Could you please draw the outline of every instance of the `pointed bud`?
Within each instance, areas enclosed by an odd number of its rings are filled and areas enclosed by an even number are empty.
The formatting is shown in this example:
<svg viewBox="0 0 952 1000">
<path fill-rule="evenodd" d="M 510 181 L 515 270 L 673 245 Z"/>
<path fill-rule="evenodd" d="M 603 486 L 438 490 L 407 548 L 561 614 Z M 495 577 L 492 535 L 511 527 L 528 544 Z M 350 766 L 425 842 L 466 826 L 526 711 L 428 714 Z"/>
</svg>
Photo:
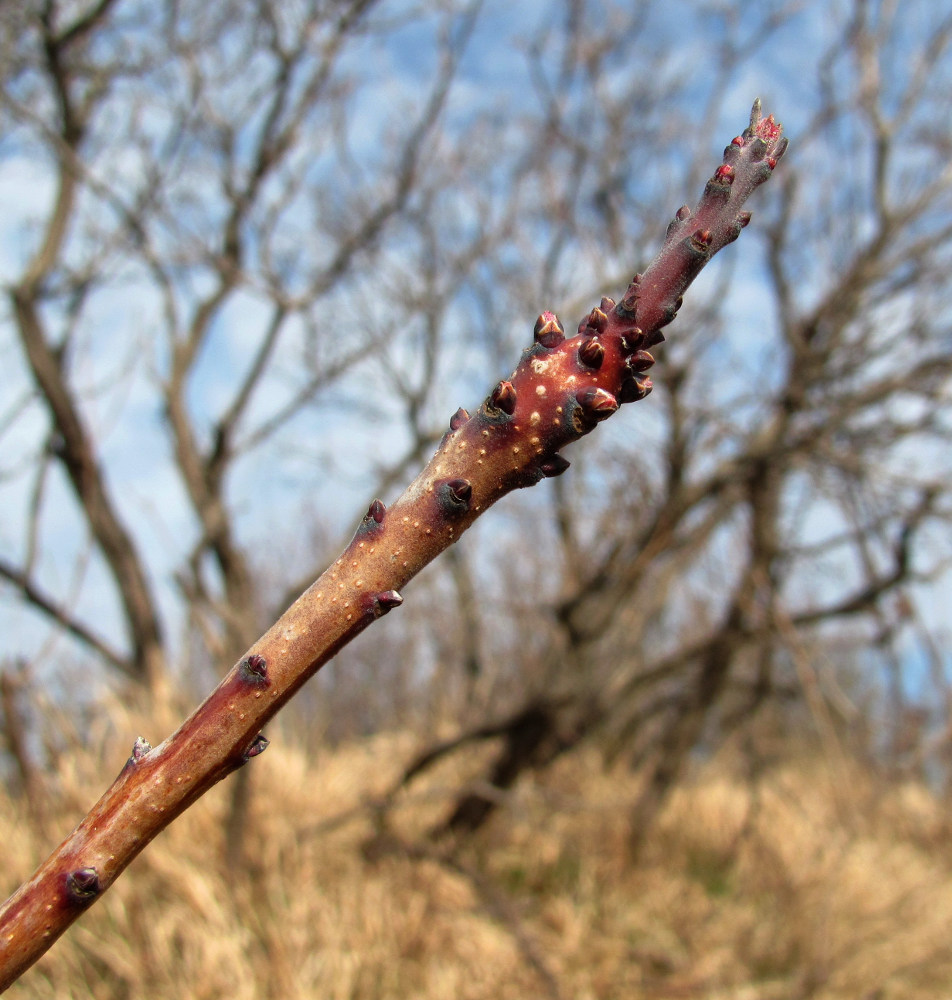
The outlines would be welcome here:
<svg viewBox="0 0 952 1000">
<path fill-rule="evenodd" d="M 606 313 L 596 306 L 586 318 L 580 328 L 580 332 L 586 328 L 597 333 L 602 333 L 606 329 L 608 321 Z"/>
<path fill-rule="evenodd" d="M 456 479 L 449 481 L 446 485 L 454 500 L 459 503 L 468 505 L 470 501 L 472 493 L 472 487 L 469 481 L 462 479 Z"/>
<path fill-rule="evenodd" d="M 66 890 L 71 902 L 78 905 L 89 905 L 102 891 L 97 869 L 93 867 L 85 867 L 74 870 L 66 875 Z"/>
<path fill-rule="evenodd" d="M 650 347 L 664 339 L 663 335 L 657 332 L 661 328 L 670 324 L 675 319 L 680 308 L 683 302 L 683 298 L 679 297 L 674 303 L 663 307 L 661 319 L 656 323 L 656 332 L 646 337 L 643 347 Z"/>
<path fill-rule="evenodd" d="M 438 487 L 437 499 L 445 515 L 458 516 L 469 510 L 472 497 L 472 486 L 469 481 L 461 478 L 444 481 Z"/>
<path fill-rule="evenodd" d="M 756 97 L 753 101 L 750 116 L 750 127 L 755 129 L 762 117 L 762 105 L 760 97 Z"/>
<path fill-rule="evenodd" d="M 140 736 L 136 738 L 133 747 L 130 762 L 135 763 L 139 763 L 152 749 L 152 745 L 144 738 Z"/>
<path fill-rule="evenodd" d="M 749 211 L 743 211 L 738 214 L 737 219 L 740 228 L 743 228 L 747 226 L 751 220 L 753 214 Z"/>
<path fill-rule="evenodd" d="M 450 419 L 449 425 L 452 432 L 460 428 L 465 422 L 469 420 L 470 416 L 469 412 L 461 406 Z"/>
<path fill-rule="evenodd" d="M 612 415 L 618 408 L 618 402 L 612 394 L 601 388 L 589 387 L 576 394 L 576 400 L 589 417 L 598 421 L 603 420 Z"/>
<path fill-rule="evenodd" d="M 508 381 L 500 381 L 493 390 L 489 400 L 489 408 L 499 410 L 508 415 L 512 415 L 516 407 L 517 395 L 512 383 Z"/>
<path fill-rule="evenodd" d="M 396 590 L 390 590 L 371 595 L 370 600 L 370 609 L 372 616 L 376 619 L 386 615 L 390 611 L 403 603 L 403 598 Z"/>
<path fill-rule="evenodd" d="M 253 742 L 245 752 L 242 759 L 244 761 L 250 760 L 264 752 L 271 743 L 263 734 L 259 733 Z"/>
<path fill-rule="evenodd" d="M 534 328 L 534 337 L 536 342 L 549 349 L 557 347 L 564 339 L 564 328 L 556 316 L 550 312 L 543 312 L 539 317 Z"/>
<path fill-rule="evenodd" d="M 645 371 L 655 364 L 655 358 L 646 350 L 639 350 L 626 359 L 625 365 L 626 369 L 632 373 L 639 373 Z"/>
<path fill-rule="evenodd" d="M 630 354 L 635 352 L 645 346 L 645 340 L 643 332 L 640 327 L 634 327 L 620 338 L 620 348 L 623 354 Z"/>
<path fill-rule="evenodd" d="M 569 461 L 560 455 L 556 454 L 540 463 L 539 468 L 543 475 L 548 478 L 556 477 L 564 473 L 570 466 Z"/>
<path fill-rule="evenodd" d="M 638 296 L 638 292 L 630 288 L 621 301 L 616 305 L 615 310 L 616 314 L 622 319 L 629 322 L 635 321 Z"/>
<path fill-rule="evenodd" d="M 582 342 L 579 348 L 578 355 L 581 363 L 592 369 L 600 369 L 604 360 L 605 350 L 602 344 L 594 337 L 591 337 Z"/>
<path fill-rule="evenodd" d="M 607 296 L 603 296 L 600 302 L 600 309 L 607 314 L 611 312 L 615 306 L 615 300 Z"/>
<path fill-rule="evenodd" d="M 254 684 L 261 684 L 267 681 L 267 662 L 265 658 L 259 654 L 253 654 L 242 660 L 239 665 L 239 673 L 245 681 Z"/>
<path fill-rule="evenodd" d="M 650 393 L 653 387 L 653 384 L 650 378 L 644 378 L 632 377 L 627 379 L 623 382 L 618 396 L 619 402 L 623 404 L 633 402 L 642 399 Z"/>
<path fill-rule="evenodd" d="M 375 499 L 371 504 L 368 510 L 366 517 L 378 524 L 382 523 L 386 510 L 385 504 L 380 499 Z"/>
</svg>

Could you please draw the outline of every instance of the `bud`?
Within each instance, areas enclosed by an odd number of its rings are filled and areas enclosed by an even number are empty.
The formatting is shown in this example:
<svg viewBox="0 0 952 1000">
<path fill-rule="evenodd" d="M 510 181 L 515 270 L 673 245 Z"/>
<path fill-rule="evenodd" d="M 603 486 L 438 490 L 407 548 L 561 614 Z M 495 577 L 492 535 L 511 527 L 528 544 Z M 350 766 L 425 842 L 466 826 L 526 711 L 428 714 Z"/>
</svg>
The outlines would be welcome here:
<svg viewBox="0 0 952 1000">
<path fill-rule="evenodd" d="M 564 340 L 564 327 L 552 312 L 543 312 L 539 317 L 534 328 L 534 337 L 536 342 L 547 348 L 555 348 Z"/>
<path fill-rule="evenodd" d="M 496 386 L 492 392 L 488 402 L 491 409 L 499 410 L 506 414 L 511 416 L 516 408 L 517 396 L 516 392 L 511 382 L 507 381 L 500 381 Z"/>
<path fill-rule="evenodd" d="M 605 354 L 605 350 L 602 344 L 594 337 L 591 337 L 582 342 L 579 348 L 578 354 L 580 362 L 590 368 L 597 370 L 602 366 Z"/>
<path fill-rule="evenodd" d="M 588 416 L 597 421 L 603 420 L 612 415 L 618 408 L 618 402 L 612 394 L 601 388 L 591 387 L 578 392 L 575 399 Z"/>
<path fill-rule="evenodd" d="M 569 461 L 560 455 L 556 454 L 540 463 L 539 468 L 543 475 L 548 478 L 552 478 L 563 474 L 570 466 Z"/>
</svg>

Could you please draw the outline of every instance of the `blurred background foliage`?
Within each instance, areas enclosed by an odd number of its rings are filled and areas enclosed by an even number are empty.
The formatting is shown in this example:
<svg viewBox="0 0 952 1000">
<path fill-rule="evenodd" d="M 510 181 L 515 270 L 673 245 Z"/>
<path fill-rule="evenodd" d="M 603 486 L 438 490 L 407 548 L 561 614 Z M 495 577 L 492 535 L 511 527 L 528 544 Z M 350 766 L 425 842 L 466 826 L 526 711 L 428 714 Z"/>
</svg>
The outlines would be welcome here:
<svg viewBox="0 0 952 1000">
<path fill-rule="evenodd" d="M 387 733 L 399 743 L 387 782 L 363 785 L 347 870 L 398 854 L 401 874 L 431 862 L 461 878 L 508 940 L 533 991 L 577 996 L 680 995 L 677 977 L 707 954 L 696 936 L 651 974 L 652 957 L 633 944 L 611 954 L 640 980 L 565 979 L 500 892 L 520 900 L 539 863 L 518 802 L 537 793 L 562 814 L 603 828 L 612 876 L 596 855 L 565 862 L 577 877 L 633 879 L 629 903 L 699 771 L 730 785 L 730 819 L 748 830 L 761 783 L 788 777 L 796 801 L 818 767 L 834 804 L 824 836 L 855 847 L 850 809 L 875 826 L 870 800 L 920 793 L 934 833 L 952 793 L 949 583 L 952 192 L 952 14 L 940 3 L 543 0 L 518 4 L 453 0 L 25 1 L 0 5 L 0 367 L 0 582 L 2 771 L 23 851 L 10 890 L 127 757 L 134 719 L 155 743 L 338 552 L 372 498 L 393 499 L 434 447 L 457 406 L 473 407 L 513 367 L 540 310 L 554 309 L 568 328 L 648 262 L 677 206 L 695 199 L 757 93 L 784 123 L 792 148 L 770 185 L 756 193 L 753 225 L 698 279 L 658 355 L 653 396 L 569 451 L 570 472 L 506 500 L 406 590 L 406 604 L 359 639 L 309 685 L 268 735 L 288 747 L 285 766 L 320 769 Z M 253 894 L 269 801 L 289 799 L 285 769 L 254 768 L 199 808 L 204 862 L 224 866 L 208 892 Z M 285 989 L 263 961 L 251 975 L 260 995 L 501 996 L 498 986 L 356 980 L 334 993 L 319 974 Z M 888 969 L 862 991 L 828 993 L 836 965 L 797 940 L 776 972 L 782 996 L 887 996 Z M 735 879 L 736 864 L 775 864 L 704 841 L 691 856 L 708 890 L 751 906 L 760 878 Z M 318 856 L 331 805 L 285 820 Z M 139 995 L 125 957 L 101 973 L 116 995 Z M 728 937 L 725 990 L 756 974 Z M 98 960 L 78 929 L 60 949 L 80 965 Z M 235 926 L 267 954 L 264 919 Z M 608 775 L 623 789 L 611 810 L 597 799 Z M 358 966 L 382 944 L 369 932 L 351 958 Z M 63 766 L 83 749 L 91 758 L 74 782 Z M 423 788 L 422 805 L 407 822 L 399 802 Z M 816 902 L 777 890 L 780 908 Z M 188 947 L 214 949 L 212 932 Z"/>
</svg>

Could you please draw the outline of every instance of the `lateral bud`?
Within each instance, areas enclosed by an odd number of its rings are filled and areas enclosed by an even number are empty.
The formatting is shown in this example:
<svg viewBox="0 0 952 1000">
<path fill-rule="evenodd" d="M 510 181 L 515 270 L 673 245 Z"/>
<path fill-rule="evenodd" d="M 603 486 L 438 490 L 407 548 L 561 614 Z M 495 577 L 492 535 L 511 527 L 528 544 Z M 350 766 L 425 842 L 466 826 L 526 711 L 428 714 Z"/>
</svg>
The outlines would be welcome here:
<svg viewBox="0 0 952 1000">
<path fill-rule="evenodd" d="M 650 393 L 653 387 L 653 384 L 650 378 L 642 378 L 634 376 L 625 380 L 622 384 L 618 398 L 619 402 L 623 404 L 637 401 L 642 399 Z"/>
<path fill-rule="evenodd" d="M 623 320 L 630 321 L 634 321 L 636 317 L 637 300 L 638 298 L 637 294 L 629 293 L 616 305 L 616 312 Z"/>
<path fill-rule="evenodd" d="M 631 354 L 637 351 L 644 346 L 645 338 L 642 330 L 638 327 L 634 327 L 620 338 L 620 348 L 623 354 Z"/>
<path fill-rule="evenodd" d="M 534 328 L 534 337 L 536 342 L 549 349 L 557 347 L 564 339 L 564 328 L 554 313 L 546 311 L 539 315 Z"/>
<path fill-rule="evenodd" d="M 252 654 L 240 662 L 239 667 L 239 674 L 245 682 L 256 685 L 266 683 L 267 679 L 267 662 L 265 658 L 259 654 Z"/>
<path fill-rule="evenodd" d="M 655 361 L 654 357 L 647 350 L 638 350 L 626 359 L 625 366 L 628 371 L 632 373 L 641 373 L 654 365 Z"/>
<path fill-rule="evenodd" d="M 455 431 L 470 419 L 470 413 L 465 409 L 460 407 L 452 417 L 450 418 L 449 425 L 451 431 Z"/>
<path fill-rule="evenodd" d="M 403 603 L 403 598 L 397 591 L 393 590 L 381 592 L 370 595 L 370 604 L 369 609 L 371 614 L 374 619 L 378 619 Z"/>
<path fill-rule="evenodd" d="M 766 162 L 772 172 L 779 161 L 783 156 L 786 151 L 788 144 L 788 140 L 786 135 L 779 140 L 771 155 L 767 155 Z"/>
<path fill-rule="evenodd" d="M 70 872 L 65 877 L 67 897 L 74 905 L 86 906 L 93 902 L 102 890 L 97 869 L 93 867 L 83 867 Z"/>
<path fill-rule="evenodd" d="M 514 413 L 516 407 L 517 397 L 516 391 L 511 382 L 503 380 L 497 384 L 490 395 L 488 403 L 490 408 L 500 411 L 510 416 Z"/>
<path fill-rule="evenodd" d="M 749 224 L 751 218 L 751 214 L 748 210 L 739 213 L 727 230 L 725 238 L 725 243 L 730 243 L 739 238 L 742 229 Z"/>
<path fill-rule="evenodd" d="M 591 312 L 579 325 L 579 334 L 590 331 L 596 334 L 601 334 L 607 328 L 608 320 L 606 313 L 601 309 L 596 306 Z"/>
<path fill-rule="evenodd" d="M 540 463 L 539 468 L 543 475 L 548 478 L 553 478 L 563 474 L 570 466 L 570 462 L 559 454 L 555 454 Z"/>
<path fill-rule="evenodd" d="M 142 736 L 138 736 L 135 741 L 133 746 L 131 755 L 129 759 L 129 763 L 134 764 L 138 764 L 152 749 L 151 743 Z"/>
<path fill-rule="evenodd" d="M 246 762 L 264 752 L 271 742 L 260 732 L 242 756 L 242 762 Z"/>
<path fill-rule="evenodd" d="M 576 400 L 588 417 L 597 421 L 601 421 L 612 415 L 618 408 L 619 404 L 617 400 L 612 394 L 601 388 L 595 387 L 589 387 L 576 394 Z"/>
<path fill-rule="evenodd" d="M 438 497 L 442 506 L 447 513 L 457 515 L 462 514 L 469 510 L 472 494 L 472 485 L 468 480 L 460 478 L 444 481 L 438 489 Z"/>
<path fill-rule="evenodd" d="M 710 247 L 713 239 L 712 233 L 708 230 L 699 230 L 695 231 L 689 239 L 689 243 L 692 250 L 707 257 L 710 251 Z"/>
<path fill-rule="evenodd" d="M 386 511 L 385 504 L 379 499 L 375 499 L 370 505 L 367 513 L 365 516 L 365 520 L 371 520 L 377 524 L 382 524 Z"/>
<path fill-rule="evenodd" d="M 657 330 L 645 339 L 644 347 L 651 347 L 663 340 L 664 336 L 660 332 L 660 328 L 667 326 L 675 319 L 682 303 L 680 296 L 674 303 L 665 305 L 662 309 L 662 314 L 660 319 L 656 325 Z"/>
<path fill-rule="evenodd" d="M 714 173 L 714 180 L 720 183 L 732 184 L 735 176 L 735 171 L 732 165 L 726 164 L 721 164 Z"/>
<path fill-rule="evenodd" d="M 595 338 L 591 337 L 582 342 L 579 348 L 578 355 L 581 362 L 588 367 L 596 370 L 600 368 L 604 360 L 605 350 L 602 344 Z"/>
</svg>

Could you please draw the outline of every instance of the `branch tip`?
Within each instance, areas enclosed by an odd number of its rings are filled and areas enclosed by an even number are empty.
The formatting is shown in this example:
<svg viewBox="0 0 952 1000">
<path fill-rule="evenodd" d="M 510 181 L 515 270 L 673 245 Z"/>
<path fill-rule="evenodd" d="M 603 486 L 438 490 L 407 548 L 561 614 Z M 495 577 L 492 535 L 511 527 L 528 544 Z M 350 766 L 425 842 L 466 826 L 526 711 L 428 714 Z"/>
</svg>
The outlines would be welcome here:
<svg viewBox="0 0 952 1000">
<path fill-rule="evenodd" d="M 760 121 L 762 116 L 762 103 L 759 96 L 753 100 L 750 116 L 749 125 L 750 129 L 755 129 L 757 125 Z"/>
<path fill-rule="evenodd" d="M 552 349 L 558 346 L 564 339 L 564 327 L 555 315 L 549 311 L 541 313 L 534 327 L 534 341 L 547 348 Z"/>
</svg>

